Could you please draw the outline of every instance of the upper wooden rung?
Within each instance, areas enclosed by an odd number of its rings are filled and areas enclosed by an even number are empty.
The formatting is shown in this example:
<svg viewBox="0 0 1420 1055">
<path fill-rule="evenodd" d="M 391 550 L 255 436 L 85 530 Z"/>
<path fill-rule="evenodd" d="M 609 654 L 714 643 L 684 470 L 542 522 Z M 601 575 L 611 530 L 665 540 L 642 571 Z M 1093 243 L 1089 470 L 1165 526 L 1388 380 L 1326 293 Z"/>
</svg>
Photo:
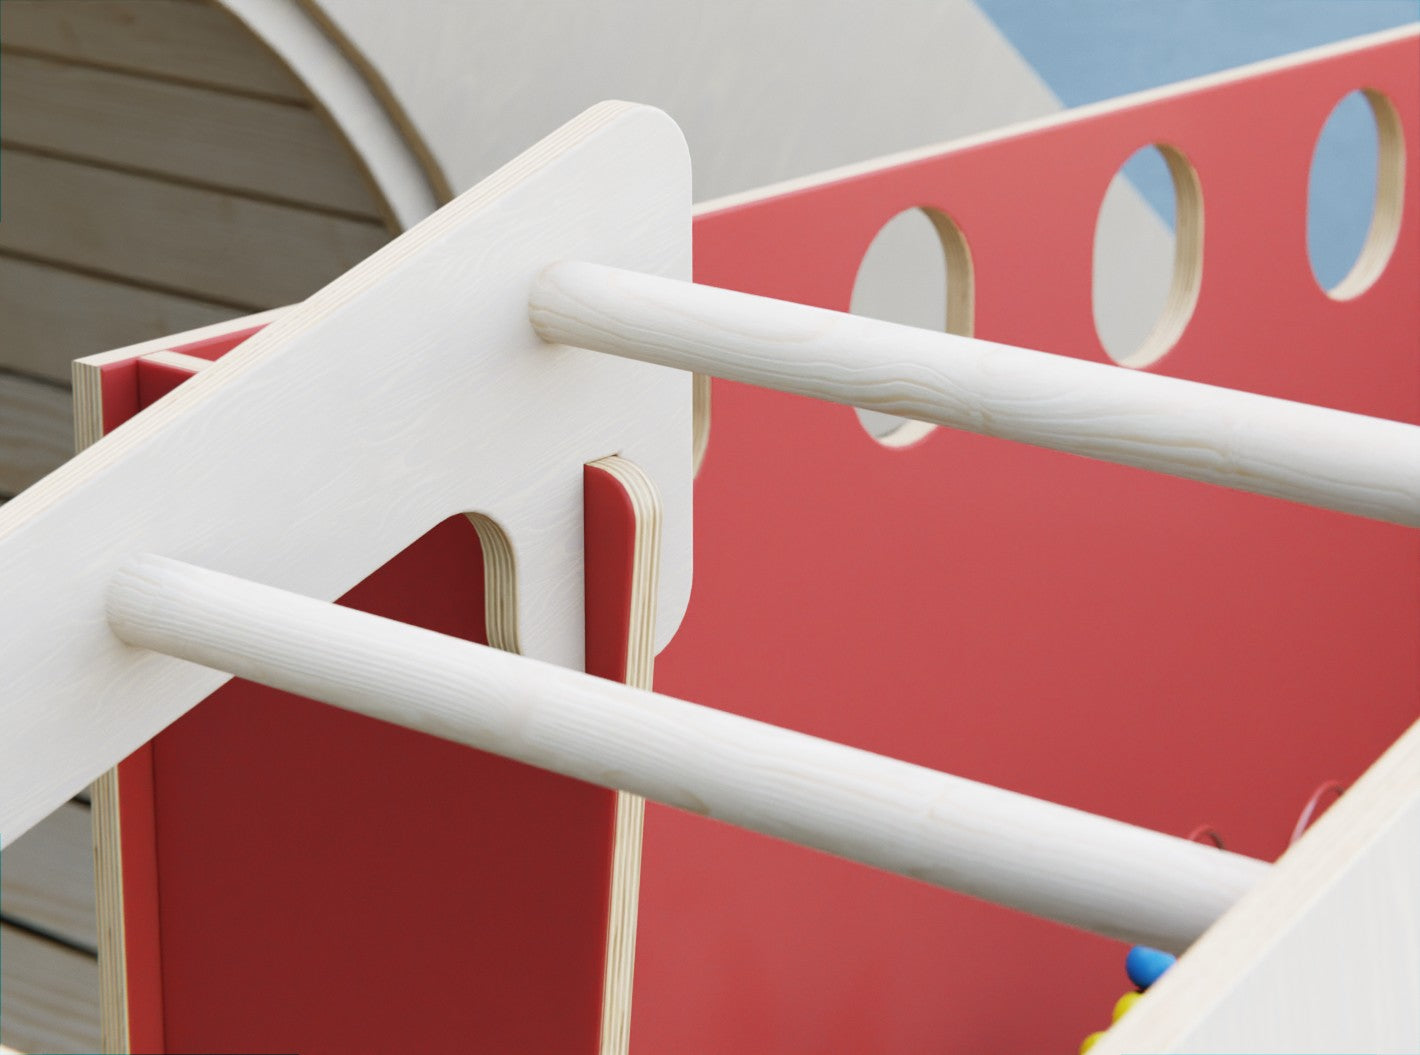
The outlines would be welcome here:
<svg viewBox="0 0 1420 1055">
<path fill-rule="evenodd" d="M 1420 427 L 1416 426 L 842 313 L 593 264 L 568 261 L 544 269 L 530 295 L 531 320 L 543 339 L 989 435 L 1395 523 L 1420 527 Z"/>
</svg>

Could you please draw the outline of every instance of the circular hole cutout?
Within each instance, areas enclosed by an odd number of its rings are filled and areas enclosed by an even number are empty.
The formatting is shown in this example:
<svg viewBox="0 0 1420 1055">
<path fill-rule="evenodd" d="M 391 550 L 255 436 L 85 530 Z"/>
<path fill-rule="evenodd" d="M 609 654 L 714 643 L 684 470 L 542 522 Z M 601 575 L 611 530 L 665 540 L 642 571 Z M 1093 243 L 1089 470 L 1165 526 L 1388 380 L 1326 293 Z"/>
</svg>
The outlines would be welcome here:
<svg viewBox="0 0 1420 1055">
<path fill-rule="evenodd" d="M 1403 199 L 1404 147 L 1401 125 L 1393 104 L 1381 93 L 1370 89 L 1350 92 L 1333 107 L 1316 141 L 1309 172 L 1306 228 L 1309 263 L 1316 282 L 1330 296 L 1339 300 L 1355 297 L 1371 286 L 1385 269 L 1398 238 Z"/>
<path fill-rule="evenodd" d="M 1097 334 L 1108 356 L 1119 364 L 1136 368 L 1149 366 L 1163 357 L 1181 337 L 1196 304 L 1201 277 L 1203 220 L 1201 191 L 1195 170 L 1178 149 L 1157 143 L 1137 150 L 1114 175 L 1102 199 L 1096 222 L 1093 250 L 1093 312 Z"/>
<path fill-rule="evenodd" d="M 972 269 L 969 250 L 958 226 L 941 211 L 928 207 L 912 207 L 897 214 L 879 230 L 862 258 L 853 288 L 850 312 L 875 319 L 963 335 L 971 335 L 973 310 Z M 890 447 L 903 447 L 923 439 L 936 426 L 872 410 L 855 408 L 861 425 L 877 441 Z"/>
</svg>

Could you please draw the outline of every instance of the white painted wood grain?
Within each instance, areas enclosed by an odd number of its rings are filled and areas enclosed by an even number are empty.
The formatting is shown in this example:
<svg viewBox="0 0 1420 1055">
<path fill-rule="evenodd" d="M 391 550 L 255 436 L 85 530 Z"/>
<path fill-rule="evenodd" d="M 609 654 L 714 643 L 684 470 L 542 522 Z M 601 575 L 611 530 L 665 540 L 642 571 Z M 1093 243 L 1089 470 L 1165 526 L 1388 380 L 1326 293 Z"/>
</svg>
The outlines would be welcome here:
<svg viewBox="0 0 1420 1055">
<path fill-rule="evenodd" d="M 1420 1050 L 1420 725 L 1413 726 L 1278 862 L 1266 877 L 1208 932 L 1091 1051 L 1100 1055 L 1125 1055 L 1130 1052 L 1225 1053 L 1312 1053 L 1359 1052 L 1410 1055 Z"/>
<path fill-rule="evenodd" d="M 273 53 L 242 31 L 241 26 L 220 5 L 188 0 L 4 0 L 0 5 L 0 39 L 6 46 L 125 71 L 301 102 L 307 99 L 299 81 Z"/>
<path fill-rule="evenodd" d="M 64 387 L 11 374 L 0 372 L 0 494 L 14 496 L 63 464 L 72 455 L 70 395 Z"/>
<path fill-rule="evenodd" d="M 0 255 L 0 365 L 67 383 L 72 360 L 111 348 L 216 323 L 239 314 L 241 310 L 75 272 L 61 267 Z"/>
<path fill-rule="evenodd" d="M 247 97 L 21 54 L 9 54 L 0 63 L 0 85 L 6 104 L 4 132 L 7 143 L 201 184 L 380 219 L 380 208 L 358 161 L 320 113 L 306 106 Z"/>
<path fill-rule="evenodd" d="M 514 759 L 1099 933 L 1170 949 L 1184 949 L 1269 869 L 1263 862 L 712 709 L 622 685 L 157 556 L 145 555 L 126 562 L 115 574 L 108 595 L 109 623 L 126 642 Z"/>
<path fill-rule="evenodd" d="M 158 551 L 326 599 L 338 597 L 440 521 L 464 511 L 488 514 L 508 535 L 518 575 L 518 640 L 525 653 L 580 668 L 583 659 L 582 474 L 584 463 L 619 451 L 654 479 L 665 509 L 656 643 L 668 642 L 686 607 L 691 576 L 691 390 L 686 374 L 542 343 L 526 320 L 526 296 L 535 274 L 552 260 L 574 255 L 684 277 L 690 274 L 689 165 L 683 138 L 664 113 L 628 104 L 602 104 L 577 119 L 337 281 L 0 510 L 0 658 L 8 679 L 0 704 L 0 834 L 11 840 L 220 685 L 222 676 L 122 646 L 104 622 L 101 594 L 113 570 L 133 552 Z"/>
<path fill-rule="evenodd" d="M 84 1055 L 101 1050 L 97 1011 L 97 965 L 93 958 L 0 923 L 0 1006 L 5 1010 L 0 1019 L 0 1040 L 19 1051 Z"/>
<path fill-rule="evenodd" d="M 390 238 L 381 222 L 315 213 L 297 206 L 277 204 L 6 148 L 4 154 L 6 198 L 26 203 L 24 208 L 7 209 L 0 230 L 0 249 L 191 295 L 258 309 L 302 299 L 379 248 Z"/>
<path fill-rule="evenodd" d="M 96 942 L 96 924 L 93 855 L 89 807 L 69 801 L 5 850 L 0 861 L 0 907 L 7 917 L 34 925 L 75 943 L 94 949 Z"/>
<path fill-rule="evenodd" d="M 794 393 L 1406 525 L 1420 527 L 1420 426 L 1384 420 L 796 304 L 570 260 L 551 266 L 538 277 L 529 303 L 533 325 L 545 339 Z"/>
</svg>

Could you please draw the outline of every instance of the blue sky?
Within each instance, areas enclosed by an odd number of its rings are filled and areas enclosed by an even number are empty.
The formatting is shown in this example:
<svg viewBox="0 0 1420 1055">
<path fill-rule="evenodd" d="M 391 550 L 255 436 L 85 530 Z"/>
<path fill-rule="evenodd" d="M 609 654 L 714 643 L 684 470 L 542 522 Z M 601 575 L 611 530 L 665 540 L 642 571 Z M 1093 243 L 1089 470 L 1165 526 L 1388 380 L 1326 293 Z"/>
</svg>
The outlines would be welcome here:
<svg viewBox="0 0 1420 1055">
<path fill-rule="evenodd" d="M 1419 0 L 979 0 L 978 4 L 1067 106 L 1076 106 L 1420 20 Z M 1313 165 L 1309 245 L 1318 279 L 1329 286 L 1343 277 L 1360 248 L 1370 216 L 1375 181 L 1375 128 L 1365 102 L 1355 95 L 1345 101 L 1327 124 Z M 1126 171 L 1163 217 L 1172 217 L 1171 188 L 1161 161 L 1148 159 L 1128 165 Z"/>
</svg>

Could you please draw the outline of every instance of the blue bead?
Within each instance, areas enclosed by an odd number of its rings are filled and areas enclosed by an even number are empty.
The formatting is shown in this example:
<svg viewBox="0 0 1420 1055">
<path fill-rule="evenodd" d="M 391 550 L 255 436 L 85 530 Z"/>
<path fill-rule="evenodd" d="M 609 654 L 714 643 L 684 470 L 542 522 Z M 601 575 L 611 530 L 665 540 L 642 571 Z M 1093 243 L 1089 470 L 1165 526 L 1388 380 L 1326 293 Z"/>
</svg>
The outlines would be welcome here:
<svg viewBox="0 0 1420 1055">
<path fill-rule="evenodd" d="M 1176 961 L 1176 957 L 1168 953 L 1145 946 L 1135 946 L 1129 952 L 1126 959 L 1126 971 L 1130 981 L 1142 989 L 1146 989 L 1156 981 Z"/>
</svg>

